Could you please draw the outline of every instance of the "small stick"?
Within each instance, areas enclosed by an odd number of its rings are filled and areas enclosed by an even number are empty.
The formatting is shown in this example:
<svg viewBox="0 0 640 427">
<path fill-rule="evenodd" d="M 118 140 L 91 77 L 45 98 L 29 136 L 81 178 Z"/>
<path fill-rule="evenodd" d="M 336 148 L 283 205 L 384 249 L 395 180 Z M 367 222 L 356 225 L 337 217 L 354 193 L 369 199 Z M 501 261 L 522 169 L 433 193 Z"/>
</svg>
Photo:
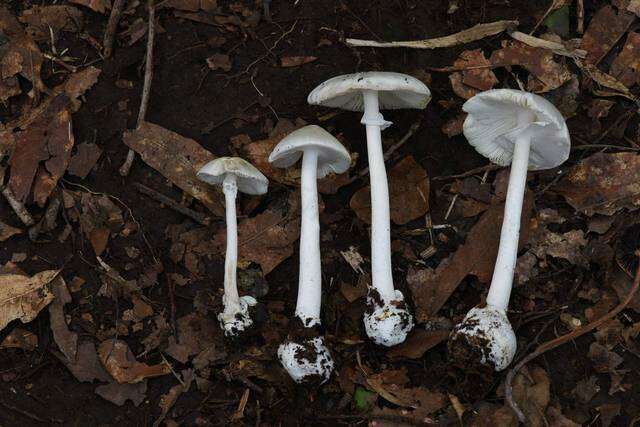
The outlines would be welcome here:
<svg viewBox="0 0 640 427">
<path fill-rule="evenodd" d="M 489 164 L 484 166 L 472 169 L 463 173 L 452 175 L 435 177 L 431 180 L 438 181 L 444 181 L 454 179 L 464 178 L 478 174 L 499 169 L 503 167 L 495 164 Z"/>
<path fill-rule="evenodd" d="M 206 226 L 210 224 L 210 218 L 203 214 L 192 210 L 176 202 L 170 198 L 140 183 L 136 183 L 134 184 L 138 191 L 154 199 L 159 202 L 168 206 L 172 209 L 192 219 L 202 225 Z"/>
<path fill-rule="evenodd" d="M 1 192 L 6 199 L 16 214 L 25 226 L 32 226 L 36 223 L 33 218 L 29 212 L 28 212 L 23 203 L 17 200 L 15 196 L 8 186 L 3 186 Z"/>
<path fill-rule="evenodd" d="M 584 1 L 582 0 L 577 0 L 577 9 L 576 13 L 577 17 L 577 33 L 579 34 L 583 34 L 584 32 Z"/>
<path fill-rule="evenodd" d="M 421 124 L 421 121 L 416 121 L 418 122 L 413 123 L 405 135 L 395 144 L 388 149 L 384 154 L 384 159 L 386 163 L 389 160 L 394 152 L 406 143 L 415 133 L 419 128 Z M 369 167 L 365 167 L 356 175 L 350 178 L 348 183 L 350 184 L 361 178 L 365 177 L 369 172 Z"/>
<path fill-rule="evenodd" d="M 145 65 L 145 71 L 143 84 L 143 88 L 140 107 L 136 127 L 138 128 L 145 119 L 148 106 L 152 79 L 153 75 L 153 51 L 155 35 L 155 9 L 154 0 L 148 0 L 148 35 Z M 126 159 L 119 171 L 121 176 L 128 176 L 135 156 L 135 153 L 133 149 L 129 149 Z"/>
<path fill-rule="evenodd" d="M 519 370 L 530 361 L 550 350 L 554 349 L 587 333 L 597 328 L 603 324 L 614 318 L 623 310 L 627 307 L 637 292 L 640 284 L 640 265 L 639 265 L 631 288 L 624 300 L 610 312 L 596 320 L 580 328 L 540 345 L 534 351 L 524 358 L 510 370 L 506 378 L 505 387 L 505 394 L 507 403 L 516 414 L 521 422 L 524 423 L 526 419 L 524 414 L 513 399 L 512 381 Z M 635 254 L 640 258 L 640 251 Z"/>
<path fill-rule="evenodd" d="M 109 58 L 112 54 L 115 35 L 120 18 L 125 2 L 125 0 L 115 0 L 113 4 L 105 32 L 103 40 L 103 48 L 104 46 L 103 54 L 105 58 Z"/>
</svg>

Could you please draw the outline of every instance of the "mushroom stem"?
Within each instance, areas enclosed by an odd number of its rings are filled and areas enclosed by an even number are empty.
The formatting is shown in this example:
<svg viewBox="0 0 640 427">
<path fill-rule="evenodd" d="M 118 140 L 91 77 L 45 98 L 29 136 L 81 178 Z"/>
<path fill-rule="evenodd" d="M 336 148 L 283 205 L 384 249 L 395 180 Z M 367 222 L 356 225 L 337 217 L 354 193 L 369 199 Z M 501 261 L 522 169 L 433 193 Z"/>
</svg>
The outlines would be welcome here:
<svg viewBox="0 0 640 427">
<path fill-rule="evenodd" d="M 317 188 L 317 171 L 318 153 L 312 149 L 304 151 L 301 170 L 301 218 L 299 283 L 296 314 L 307 328 L 320 323 L 321 293 L 321 270 L 319 234 L 320 230 Z"/>
<path fill-rule="evenodd" d="M 223 192 L 225 196 L 227 237 L 225 261 L 224 284 L 224 294 L 223 301 L 225 314 L 234 314 L 240 311 L 240 300 L 237 288 L 236 278 L 237 260 L 237 226 L 236 205 L 237 187 L 236 176 L 231 173 L 227 173 L 224 178 L 223 185 Z"/>
<path fill-rule="evenodd" d="M 378 95 L 376 91 L 367 90 L 363 92 L 364 106 L 364 113 L 361 123 L 366 124 L 368 163 L 369 161 L 370 189 L 372 210 L 371 215 L 371 252 L 372 274 L 372 285 L 378 292 L 385 303 L 392 301 L 395 297 L 392 273 L 390 236 L 390 223 L 389 192 L 381 136 L 381 130 L 387 127 L 390 123 L 385 121 L 379 110 Z"/>
<path fill-rule="evenodd" d="M 507 192 L 498 253 L 491 284 L 486 300 L 487 304 L 505 311 L 508 307 L 517 257 L 522 208 L 525 190 L 529 160 L 531 136 L 529 132 L 523 132 L 516 138 Z"/>
</svg>

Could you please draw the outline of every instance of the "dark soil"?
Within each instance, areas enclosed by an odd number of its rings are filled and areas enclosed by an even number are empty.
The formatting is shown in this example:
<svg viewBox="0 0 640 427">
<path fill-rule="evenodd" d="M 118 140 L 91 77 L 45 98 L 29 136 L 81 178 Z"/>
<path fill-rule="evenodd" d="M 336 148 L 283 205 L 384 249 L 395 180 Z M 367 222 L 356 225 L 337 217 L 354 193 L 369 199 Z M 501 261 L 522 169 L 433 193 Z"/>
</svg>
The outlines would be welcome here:
<svg viewBox="0 0 640 427">
<path fill-rule="evenodd" d="M 234 155 L 230 137 L 245 133 L 255 140 L 265 138 L 263 123 L 283 118 L 318 123 L 318 116 L 332 111 L 306 105 L 307 93 L 331 76 L 365 70 L 383 70 L 413 73 L 426 67 L 449 67 L 463 49 L 499 47 L 499 36 L 463 46 L 429 51 L 401 49 L 351 49 L 340 42 L 342 36 L 387 40 L 421 39 L 450 34 L 483 22 L 518 18 L 521 31 L 529 31 L 550 2 L 483 0 L 461 0 L 456 14 L 447 15 L 448 2 L 411 0 L 373 1 L 292 0 L 271 2 L 273 22 L 260 21 L 253 37 L 174 17 L 170 9 L 157 12 L 164 31 L 157 36 L 155 70 L 147 120 L 198 141 L 215 155 Z M 164 268 L 157 285 L 145 291 L 157 313 L 171 310 L 166 273 L 185 271 L 171 261 L 166 226 L 183 223 L 186 218 L 140 194 L 132 184 L 138 182 L 180 200 L 181 192 L 166 185 L 166 179 L 136 158 L 130 177 L 122 178 L 117 172 L 128 150 L 120 138 L 125 130 L 134 128 L 140 100 L 145 40 L 128 47 L 117 44 L 112 59 L 95 63 L 103 72 L 72 121 L 77 142 L 95 142 L 105 151 L 98 165 L 84 181 L 67 176 L 60 186 L 71 189 L 85 188 L 117 197 L 129 218 L 140 224 L 138 233 L 112 239 L 103 258 L 127 277 L 137 277 L 157 258 Z M 32 323 L 22 326 L 38 335 L 37 351 L 0 350 L 0 426 L 61 424 L 82 426 L 151 425 L 158 415 L 158 398 L 177 383 L 172 375 L 150 380 L 147 399 L 137 408 L 129 402 L 120 408 L 94 394 L 95 384 L 79 383 L 52 353 L 56 348 L 45 309 Z M 367 342 L 360 320 L 365 301 L 347 304 L 337 288 L 340 282 L 356 284 L 357 276 L 337 253 L 355 244 L 364 256 L 369 252 L 368 230 L 348 207 L 351 196 L 366 183 L 358 180 L 332 196 L 324 195 L 323 229 L 331 230 L 332 239 L 322 241 L 323 253 L 335 255 L 323 261 L 324 288 L 323 323 L 339 372 L 342 366 L 354 366 L 361 358 L 375 371 L 405 368 L 412 383 L 445 393 L 465 381 L 463 372 L 446 370 L 446 344 L 440 344 L 419 360 L 387 360 L 385 350 Z M 594 336 L 587 335 L 536 360 L 551 378 L 552 401 L 588 425 L 600 425 L 597 407 L 619 401 L 622 409 L 611 425 L 628 425 L 640 412 L 640 360 L 636 354 L 622 351 L 625 391 L 609 396 L 610 376 L 596 372 L 587 354 Z M 86 288 L 66 308 L 73 329 L 89 338 L 96 332 L 83 326 L 81 315 L 89 312 L 101 328 L 114 327 L 117 314 L 132 304 L 96 296 L 100 286 L 91 245 L 79 232 L 62 244 L 54 238 L 33 244 L 24 233 L 0 245 L 0 263 L 5 264 L 16 253 L 28 254 L 20 266 L 29 275 L 45 269 L 62 268 L 65 281 L 79 275 L 87 280 Z M 416 120 L 422 120 L 421 128 L 399 152 L 412 155 L 432 178 L 464 172 L 487 163 L 459 136 L 448 140 L 440 128 L 452 115 L 442 104 L 464 102 L 452 93 L 447 73 L 433 73 L 430 87 L 434 98 L 426 110 L 387 112 L 384 117 L 394 123 L 383 136 L 396 142 Z M 286 380 L 272 385 L 261 379 L 251 379 L 264 393 L 252 392 L 239 425 L 317 425 L 356 424 L 362 421 L 341 390 L 337 374 L 322 388 L 296 387 Z M 586 305 L 574 295 L 581 286 L 603 286 L 604 273 L 594 266 L 592 272 L 578 272 L 576 266 L 561 264 L 551 272 L 514 291 L 510 315 L 518 336 L 520 350 L 555 337 L 567 330 L 557 316 L 557 307 L 566 306 L 569 312 L 582 312 Z M 280 324 L 270 322 L 269 311 L 279 301 L 285 301 L 284 315 L 292 319 L 297 291 L 297 247 L 293 255 L 265 278 L 270 292 L 260 300 L 255 331 L 239 341 L 227 341 L 228 360 L 241 360 L 250 346 L 263 347 L 276 361 L 275 347 L 264 339 L 265 334 L 287 335 Z M 210 394 L 199 393 L 194 386 L 180 397 L 170 414 L 180 425 L 225 425 L 236 410 L 247 383 L 225 377 L 221 365 L 212 369 Z M 175 291 L 176 318 L 192 312 L 196 295 L 222 283 L 223 258 L 205 259 L 206 275 Z M 343 112 L 321 125 L 334 134 L 341 134 L 351 152 L 360 153 L 356 170 L 366 166 L 365 136 L 358 114 Z M 477 304 L 486 286 L 468 277 L 440 312 L 458 322 L 469 308 Z M 461 234 L 443 229 L 446 238 L 426 264 L 433 267 L 455 249 L 475 220 L 461 219 L 455 224 Z M 208 71 L 205 59 L 216 51 L 202 42 L 221 34 L 228 39 L 219 51 L 228 54 L 234 63 L 231 72 Z M 64 33 L 56 48 L 75 58 L 99 59 L 96 50 L 73 34 Z M 588 405 L 578 404 L 572 393 L 578 381 L 595 374 L 602 389 Z M 433 224 L 441 224 L 450 202 L 441 191 L 446 181 L 433 181 L 430 202 Z M 101 41 L 107 17 L 83 8 L 89 34 Z M 411 295 L 404 282 L 409 262 L 397 253 L 394 257 L 396 283 L 411 305 Z M 302 67 L 280 68 L 278 57 L 312 55 L 319 59 Z M 538 193 L 537 206 L 564 209 L 570 218 L 573 212 L 556 196 Z M 537 316 L 523 316 L 523 306 L 531 302 L 528 295 L 543 289 L 547 297 L 535 300 Z M 273 182 L 269 193 L 256 212 L 289 190 Z M 538 192 L 553 180 L 553 174 L 536 174 L 529 186 Z M 139 340 L 149 333 L 146 325 L 142 333 L 124 338 L 137 356 L 143 349 Z M 137 246 L 143 253 L 124 274 L 127 246 Z M 18 220 L 4 201 L 0 205 L 0 219 L 19 227 Z M 53 73 L 48 61 L 42 73 L 49 88 L 65 79 Z M 425 226 L 419 219 L 402 227 L 393 227 L 394 238 L 404 239 L 402 231 Z M 13 12 L 50 1 L 8 1 Z M 513 77 L 503 70 L 495 70 L 503 86 L 517 87 Z M 354 330 L 361 338 L 348 346 L 335 339 Z M 417 253 L 429 246 L 424 237 L 407 239 Z M 496 376 L 485 399 L 494 402 L 502 373 Z M 441 414 L 442 425 L 459 423 L 451 408 Z M 229 119 L 252 104 L 245 112 L 255 123 Z M 2 121 L 19 114 L 10 107 L 0 108 Z M 586 2 L 588 17 L 604 2 Z M 122 89 L 114 84 L 121 79 L 133 81 L 133 87 Z M 584 112 L 569 123 L 579 129 L 586 117 Z M 210 228 L 212 235 L 225 224 L 217 219 Z M 218 297 L 210 313 L 213 320 L 221 304 Z M 16 325 L 16 321 L 0 333 L 0 340 Z M 260 103 L 261 93 L 271 100 L 267 107 Z M 569 161 L 574 164 L 584 153 L 575 153 Z M 136 12 L 146 20 L 143 6 Z M 268 369 L 281 369 L 274 361 Z M 628 323 L 639 319 L 630 313 Z"/>
</svg>

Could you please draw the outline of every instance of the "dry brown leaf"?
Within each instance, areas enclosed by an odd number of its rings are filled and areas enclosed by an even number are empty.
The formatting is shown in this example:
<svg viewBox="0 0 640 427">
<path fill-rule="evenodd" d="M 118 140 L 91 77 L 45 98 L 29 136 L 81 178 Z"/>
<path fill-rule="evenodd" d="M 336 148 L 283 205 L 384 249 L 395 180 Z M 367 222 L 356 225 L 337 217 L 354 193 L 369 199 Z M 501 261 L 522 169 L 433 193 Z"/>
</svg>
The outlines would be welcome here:
<svg viewBox="0 0 640 427">
<path fill-rule="evenodd" d="M 76 4 L 84 6 L 89 8 L 99 13 L 106 14 L 107 10 L 111 9 L 111 0 L 70 0 L 70 2 Z"/>
<path fill-rule="evenodd" d="M 224 217 L 223 199 L 219 191 L 197 179 L 196 172 L 209 161 L 213 160 L 214 156 L 195 141 L 184 137 L 176 133 L 151 123 L 143 122 L 136 130 L 125 132 L 123 136 L 124 143 L 138 153 L 147 164 L 159 172 L 177 186 L 201 202 L 216 215 Z"/>
<path fill-rule="evenodd" d="M 38 340 L 37 336 L 33 333 L 29 331 L 19 328 L 14 328 L 4 339 L 0 344 L 0 349 L 15 348 L 22 349 L 28 351 L 33 351 L 38 345 Z"/>
<path fill-rule="evenodd" d="M 387 357 L 394 358 L 420 359 L 428 350 L 434 347 L 448 338 L 450 331 L 448 330 L 429 331 L 420 329 L 414 329 L 403 343 L 395 347 L 386 353 Z"/>
<path fill-rule="evenodd" d="M 582 230 L 574 230 L 564 233 L 556 233 L 549 230 L 545 227 L 540 227 L 532 239 L 530 251 L 540 260 L 544 260 L 547 255 L 556 258 L 564 259 L 575 265 L 587 266 L 588 262 L 584 253 L 584 249 L 587 245 L 587 241 Z"/>
<path fill-rule="evenodd" d="M 18 319 L 23 323 L 27 323 L 33 320 L 43 308 L 47 306 L 55 297 L 51 289 L 51 283 L 59 273 L 59 270 L 45 270 L 30 277 L 25 275 L 15 274 L 6 274 L 0 275 L 0 331 L 6 327 L 9 322 Z"/>
<path fill-rule="evenodd" d="M 90 242 L 97 256 L 102 254 L 106 248 L 111 234 L 119 232 L 124 223 L 122 211 L 108 196 L 104 195 L 93 194 L 86 192 L 81 192 L 77 193 L 73 193 L 79 200 L 82 210 L 80 216 L 80 228 L 85 236 Z"/>
<path fill-rule="evenodd" d="M 71 158 L 68 169 L 68 172 L 73 175 L 84 179 L 94 167 L 102 154 L 102 150 L 95 144 L 91 143 L 78 144 L 76 154 Z"/>
<path fill-rule="evenodd" d="M 429 211 L 429 179 L 425 170 L 416 162 L 412 156 L 407 156 L 396 164 L 388 173 L 389 184 L 390 214 L 391 219 L 395 224 L 403 225 L 413 220 L 424 216 Z M 362 188 L 353 195 L 350 201 L 350 206 L 355 212 L 359 219 L 370 224 L 371 207 L 370 202 L 370 186 Z"/>
<path fill-rule="evenodd" d="M 109 375 L 104 369 L 99 360 L 94 343 L 91 341 L 83 341 L 78 345 L 77 352 L 77 356 L 75 360 L 69 360 L 63 355 L 54 351 L 53 353 L 70 371 L 79 382 L 93 382 L 94 380 L 107 381 L 111 380 Z"/>
<path fill-rule="evenodd" d="M 462 113 L 448 120 L 442 127 L 442 132 L 447 135 L 448 138 L 452 138 L 454 136 L 461 135 L 463 132 L 463 124 L 466 118 L 466 113 Z"/>
<path fill-rule="evenodd" d="M 468 99 L 480 92 L 491 89 L 498 81 L 490 67 L 491 63 L 486 59 L 482 49 L 471 50 L 463 51 L 453 65 L 455 68 L 472 68 L 464 71 L 451 73 L 449 77 L 454 93 L 463 98 Z M 474 67 L 487 67 L 481 68 L 474 69 Z"/>
<path fill-rule="evenodd" d="M 292 67 L 296 67 L 312 62 L 316 61 L 318 58 L 314 56 L 290 56 L 286 57 L 281 57 L 281 67 L 286 68 Z"/>
<path fill-rule="evenodd" d="M 101 73 L 101 70 L 93 66 L 90 66 L 80 71 L 74 73 L 62 84 L 54 88 L 54 93 L 64 93 L 72 100 L 72 109 L 74 112 L 78 110 L 80 106 L 80 101 L 77 99 L 96 84 Z"/>
<path fill-rule="evenodd" d="M 436 270 L 426 269 L 410 269 L 407 275 L 407 283 L 413 295 L 416 308 L 416 317 L 419 322 L 425 321 L 436 314 L 455 290 L 460 282 L 468 275 L 475 275 L 481 283 L 487 283 L 491 280 L 498 247 L 504 207 L 503 203 L 489 207 L 467 235 L 465 243 L 457 249 L 455 253 L 440 263 Z M 533 195 L 527 190 L 523 206 L 520 242 L 520 248 L 527 243 L 530 234 L 529 220 L 533 206 Z"/>
<path fill-rule="evenodd" d="M 65 357 L 70 361 L 76 361 L 78 346 L 78 334 L 69 330 L 65 319 L 64 306 L 72 301 L 71 297 L 66 284 L 62 277 L 58 276 L 51 282 L 51 289 L 56 299 L 49 305 L 50 325 L 56 344 Z"/>
<path fill-rule="evenodd" d="M 640 83 L 640 33 L 636 32 L 629 32 L 626 42 L 621 52 L 614 60 L 611 65 L 610 72 L 611 76 L 617 79 L 628 88 Z"/>
<path fill-rule="evenodd" d="M 554 188 L 556 192 L 562 195 L 573 208 L 590 216 L 596 213 L 611 215 L 623 208 L 634 210 L 640 206 L 640 156 L 634 153 L 597 153 L 587 158 L 577 165 L 572 167 L 567 174 Z"/>
<path fill-rule="evenodd" d="M 186 369 L 181 372 L 182 379 L 182 383 L 175 385 L 165 394 L 161 395 L 158 405 L 161 409 L 161 413 L 154 425 L 159 425 L 161 420 L 165 418 L 169 411 L 183 393 L 188 392 L 194 379 L 194 371 L 191 369 Z"/>
<path fill-rule="evenodd" d="M 293 245 L 299 237 L 300 230 L 299 193 L 291 193 L 291 200 L 296 199 L 286 209 L 277 207 L 271 208 L 252 218 L 248 218 L 240 222 L 238 228 L 238 255 L 240 263 L 254 262 L 260 265 L 264 275 L 268 274 L 277 266 L 292 255 L 294 250 Z M 223 228 L 215 235 L 213 243 L 218 253 L 224 253 L 226 238 L 226 232 Z"/>
<path fill-rule="evenodd" d="M 490 62 L 495 66 L 519 65 L 526 69 L 531 73 L 527 85 L 527 90 L 538 93 L 545 92 L 558 88 L 572 78 L 572 74 L 567 66 L 564 62 L 556 62 L 553 52 L 549 50 L 541 48 L 535 48 L 520 42 L 506 40 L 502 42 L 502 49 L 495 50 L 491 55 Z"/>
<path fill-rule="evenodd" d="M 189 357 L 199 353 L 209 347 L 215 346 L 217 341 L 220 346 L 222 338 L 220 329 L 214 320 L 194 313 L 185 316 L 177 320 L 177 334 L 178 340 L 173 336 L 169 337 L 166 352 L 169 356 L 182 363 L 188 362 Z"/>
<path fill-rule="evenodd" d="M 1 221 L 0 222 L 0 242 L 3 242 L 15 235 L 20 234 L 24 231 L 20 229 L 12 226 Z"/>
<path fill-rule="evenodd" d="M 31 37 L 27 35 L 20 24 L 11 12 L 6 7 L 0 6 L 0 30 L 8 40 L 0 46 L 0 75 L 4 80 L 19 74 L 26 79 L 32 82 L 37 89 L 41 91 L 46 91 L 46 88 L 40 78 L 40 74 L 43 60 L 43 55 Z M 11 83 L 5 81 L 4 85 Z"/>
<path fill-rule="evenodd" d="M 128 383 L 132 384 L 140 382 L 147 378 L 151 378 L 165 375 L 171 372 L 170 367 L 165 363 L 150 366 L 144 363 L 138 362 L 127 344 L 121 340 L 106 340 L 101 343 L 98 350 L 100 360 L 107 371 L 118 383 Z"/>
<path fill-rule="evenodd" d="M 586 62 L 593 64 L 598 64 L 617 42 L 626 32 L 635 17 L 632 13 L 622 10 L 617 11 L 610 5 L 606 5 L 597 11 L 591 19 L 589 24 L 583 36 L 580 48 L 587 51 Z"/>
<path fill-rule="evenodd" d="M 81 31 L 84 25 L 84 17 L 81 11 L 75 7 L 64 5 L 50 5 L 46 6 L 35 6 L 30 9 L 23 11 L 19 18 L 19 21 L 27 25 L 26 32 L 37 41 L 50 41 L 50 31 L 57 35 L 60 31 L 73 32 L 77 32 Z"/>
<path fill-rule="evenodd" d="M 640 0 L 630 0 L 628 5 L 627 6 L 627 11 L 631 12 L 640 17 Z"/>
<path fill-rule="evenodd" d="M 66 169 L 74 142 L 71 120 L 71 115 L 68 109 L 69 99 L 63 94 L 57 96 L 44 112 L 27 129 L 16 134 L 16 146 L 10 160 L 11 170 L 9 184 L 16 197 L 25 202 L 33 187 L 34 198 L 42 207 L 57 183 L 58 179 L 62 177 Z"/>
<path fill-rule="evenodd" d="M 544 413 L 550 401 L 550 381 L 548 375 L 544 369 L 533 365 L 532 367 L 524 368 L 514 377 L 512 385 L 513 399 L 525 415 L 527 421 L 527 425 L 541 427 L 546 426 L 546 421 L 544 417 Z"/>
<path fill-rule="evenodd" d="M 147 385 L 147 380 L 133 384 L 120 384 L 116 382 L 112 382 L 109 384 L 99 385 L 94 392 L 106 400 L 119 406 L 123 406 L 130 399 L 136 408 L 146 399 Z"/>
<path fill-rule="evenodd" d="M 207 12 L 214 12 L 217 7 L 217 0 L 167 0 L 163 3 L 163 7 L 176 9 L 191 12 L 197 12 L 200 10 Z"/>
<path fill-rule="evenodd" d="M 230 57 L 225 54 L 220 54 L 216 53 L 206 59 L 207 64 L 210 69 L 215 71 L 219 69 L 226 72 L 230 71 L 232 67 L 232 63 Z"/>
</svg>

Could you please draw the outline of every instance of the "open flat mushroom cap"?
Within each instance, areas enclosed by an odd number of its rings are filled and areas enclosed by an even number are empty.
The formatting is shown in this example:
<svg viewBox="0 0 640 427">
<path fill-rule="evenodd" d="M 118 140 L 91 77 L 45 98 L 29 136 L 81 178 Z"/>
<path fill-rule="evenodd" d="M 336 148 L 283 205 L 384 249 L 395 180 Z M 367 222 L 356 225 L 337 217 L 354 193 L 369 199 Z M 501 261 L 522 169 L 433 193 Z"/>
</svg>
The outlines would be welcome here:
<svg viewBox="0 0 640 427">
<path fill-rule="evenodd" d="M 318 178 L 322 178 L 331 173 L 339 174 L 344 172 L 349 168 L 351 160 L 349 152 L 346 149 L 338 140 L 329 133 L 320 127 L 315 125 L 309 125 L 294 131 L 279 142 L 273 150 L 269 157 L 269 162 L 273 164 L 275 167 L 286 168 L 291 166 L 297 162 L 306 150 L 315 150 L 318 154 L 318 160 L 317 171 Z"/>
<path fill-rule="evenodd" d="M 244 159 L 237 157 L 221 157 L 207 163 L 197 172 L 197 176 L 200 180 L 213 185 L 222 185 L 226 175 L 231 174 L 235 175 L 238 189 L 243 193 L 254 195 L 266 194 L 268 187 L 268 179 L 256 168 Z"/>
<path fill-rule="evenodd" d="M 362 91 L 367 90 L 378 91 L 379 109 L 424 109 L 431 99 L 431 93 L 427 86 L 419 80 L 411 76 L 393 72 L 364 72 L 333 77 L 318 86 L 308 95 L 308 103 L 314 105 L 321 105 L 353 111 L 363 111 L 364 105 Z"/>
<path fill-rule="evenodd" d="M 529 170 L 551 169 L 558 166 L 568 159 L 570 150 L 570 137 L 564 118 L 554 105 L 542 97 L 534 94 L 518 90 L 506 89 L 496 89 L 480 93 L 469 99 L 463 106 L 463 110 L 468 113 L 463 126 L 463 132 L 468 141 L 478 152 L 498 165 L 507 166 L 511 164 L 516 138 L 524 132 L 529 132 L 531 137 L 529 164 Z M 523 117 L 529 118 L 523 123 Z"/>
</svg>

